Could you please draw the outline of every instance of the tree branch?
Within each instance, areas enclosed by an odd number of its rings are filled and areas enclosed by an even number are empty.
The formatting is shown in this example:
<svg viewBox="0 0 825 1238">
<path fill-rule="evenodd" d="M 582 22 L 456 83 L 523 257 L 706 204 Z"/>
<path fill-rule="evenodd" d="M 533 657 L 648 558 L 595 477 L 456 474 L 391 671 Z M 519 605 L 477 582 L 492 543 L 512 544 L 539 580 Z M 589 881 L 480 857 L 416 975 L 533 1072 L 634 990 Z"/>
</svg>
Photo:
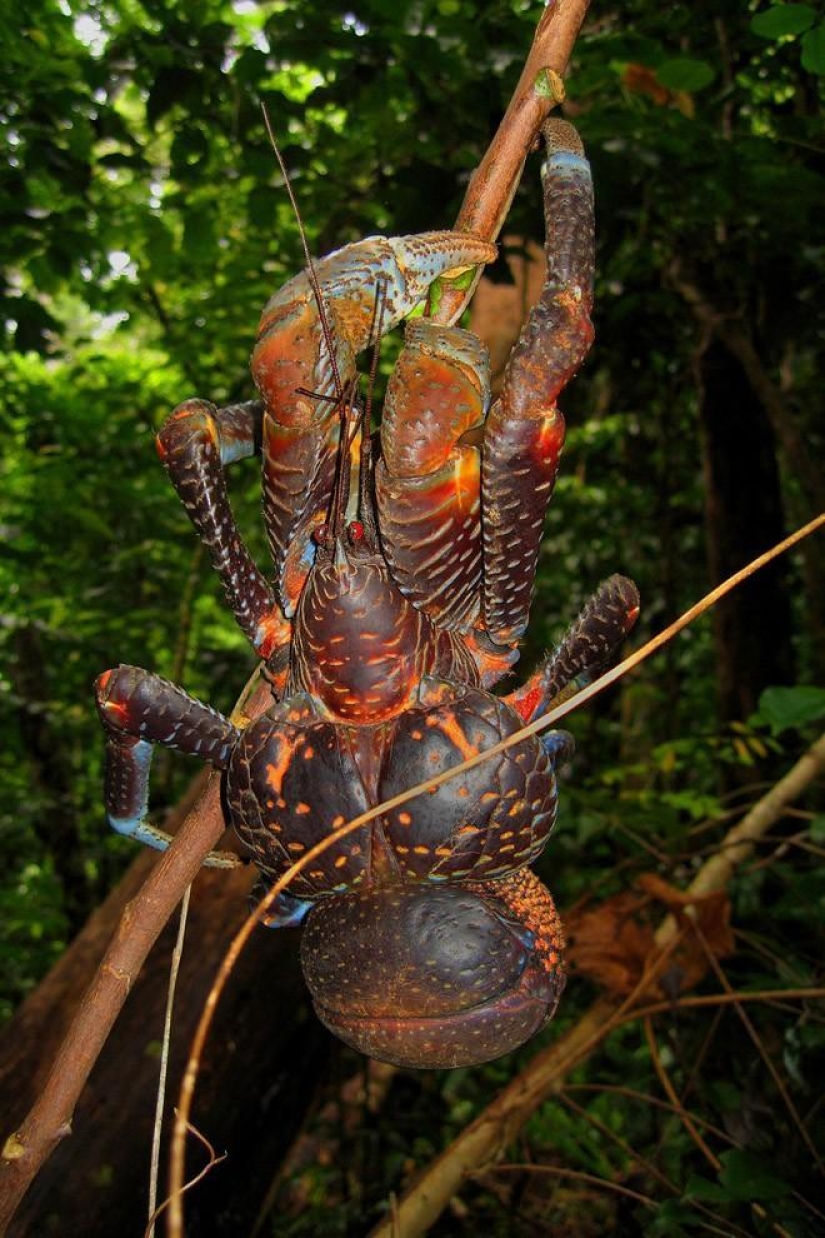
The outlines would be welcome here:
<svg viewBox="0 0 825 1238">
<path fill-rule="evenodd" d="M 555 0 L 544 12 L 537 27 L 532 46 L 510 103 L 486 153 L 471 179 L 454 228 L 493 241 L 497 238 L 519 183 L 527 156 L 538 139 L 541 128 L 551 109 L 564 99 L 563 75 L 589 5 L 589 0 Z M 433 319 L 441 323 L 456 322 L 473 295 L 476 280 L 471 287 L 461 290 L 446 286 Z"/>
<path fill-rule="evenodd" d="M 575 1065 L 597 1047 L 626 1014 L 628 1003 L 609 996 L 599 997 L 573 1029 L 536 1056 L 460 1136 L 418 1176 L 414 1184 L 398 1202 L 396 1213 L 373 1230 L 370 1238 L 394 1238 L 395 1234 L 416 1238 L 427 1231 L 461 1187 L 466 1173 L 474 1172 L 497 1157 L 509 1145 L 537 1107 L 554 1091 Z M 722 849 L 704 864 L 689 887 L 690 894 L 700 897 L 724 889 L 739 866 L 752 854 L 755 842 L 770 829 L 789 803 L 794 802 L 825 767 L 825 734 L 726 836 Z M 657 930 L 655 940 L 659 951 L 667 951 L 677 939 L 678 929 L 675 919 L 668 915 Z M 646 974 L 642 982 L 647 985 L 651 976 Z"/>
</svg>

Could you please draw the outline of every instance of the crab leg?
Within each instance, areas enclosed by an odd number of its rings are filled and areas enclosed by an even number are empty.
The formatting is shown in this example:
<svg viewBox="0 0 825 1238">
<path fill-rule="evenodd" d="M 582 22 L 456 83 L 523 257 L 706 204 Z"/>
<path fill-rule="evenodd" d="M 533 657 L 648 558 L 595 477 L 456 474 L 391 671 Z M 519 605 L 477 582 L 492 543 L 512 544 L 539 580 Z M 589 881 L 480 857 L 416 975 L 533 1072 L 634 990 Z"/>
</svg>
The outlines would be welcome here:
<svg viewBox="0 0 825 1238">
<path fill-rule="evenodd" d="M 387 389 L 381 427 L 382 458 L 375 472 L 376 494 L 383 551 L 400 590 L 441 627 L 468 632 L 478 619 L 482 566 L 480 484 L 481 474 L 480 431 L 487 409 L 489 385 L 489 360 L 486 348 L 469 331 L 416 321 L 407 326 L 405 345 Z"/>
<path fill-rule="evenodd" d="M 149 776 L 153 747 L 158 744 L 198 757 L 219 769 L 227 768 L 230 753 L 239 736 L 238 730 L 221 714 L 198 701 L 168 681 L 139 668 L 122 665 L 101 674 L 95 685 L 97 709 L 107 735 L 104 794 L 108 822 L 114 830 L 162 851 L 168 847 L 172 837 L 147 822 Z M 213 851 L 204 862 L 210 866 L 228 867 L 236 864 L 236 857 Z"/>
<path fill-rule="evenodd" d="M 289 627 L 276 601 L 272 590 L 254 563 L 239 533 L 229 502 L 224 471 L 226 465 L 260 451 L 262 408 L 258 401 L 218 409 L 207 401 L 192 399 L 177 407 L 157 436 L 157 449 L 173 484 L 196 529 L 208 549 L 213 566 L 221 578 L 230 608 L 238 623 L 259 654 L 266 659 L 289 639 Z"/>
<path fill-rule="evenodd" d="M 595 678 L 609 663 L 635 623 L 639 613 L 639 594 L 634 582 L 620 575 L 613 575 L 601 585 L 556 649 L 521 687 L 504 698 L 526 722 L 530 722 L 569 694 L 566 689 L 580 690 Z M 560 732 L 549 732 L 552 737 Z"/>
<path fill-rule="evenodd" d="M 577 132 L 565 121 L 553 121 L 544 126 L 549 155 L 542 171 L 545 204 L 547 277 L 539 302 L 533 309 L 507 366 L 500 398 L 492 408 L 485 429 L 482 480 L 484 556 L 484 615 L 487 631 L 498 644 L 506 644 L 518 639 L 526 629 L 545 512 L 552 492 L 564 439 L 564 419 L 554 403 L 585 357 L 594 334 L 590 319 L 594 258 L 592 178 Z"/>
<path fill-rule="evenodd" d="M 251 368 L 263 401 L 263 459 L 264 509 L 270 545 L 276 565 L 278 593 L 286 615 L 292 615 L 314 554 L 310 536 L 317 525 L 326 521 L 334 482 L 343 406 L 352 396 L 356 355 L 369 344 L 379 316 L 383 333 L 390 330 L 423 299 L 435 278 L 452 275 L 493 259 L 496 251 L 490 243 L 453 231 L 390 239 L 375 237 L 350 245 L 315 264 L 313 273 L 303 272 L 283 287 L 264 308 Z"/>
</svg>

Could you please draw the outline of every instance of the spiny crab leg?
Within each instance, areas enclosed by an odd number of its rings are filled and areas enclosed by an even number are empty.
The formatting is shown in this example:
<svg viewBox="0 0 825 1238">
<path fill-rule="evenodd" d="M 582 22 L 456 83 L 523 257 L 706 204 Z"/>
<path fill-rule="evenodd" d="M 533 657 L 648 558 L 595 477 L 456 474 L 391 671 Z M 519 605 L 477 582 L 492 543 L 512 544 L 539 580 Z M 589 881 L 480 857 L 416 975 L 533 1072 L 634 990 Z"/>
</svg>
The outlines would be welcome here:
<svg viewBox="0 0 825 1238">
<path fill-rule="evenodd" d="M 638 618 L 640 601 L 638 591 L 633 581 L 617 574 L 607 579 L 590 599 L 557 648 L 544 661 L 523 685 L 504 698 L 517 712 L 525 722 L 529 722 L 562 701 L 573 691 L 581 690 L 606 668 Z"/>
<path fill-rule="evenodd" d="M 290 281 L 272 298 L 264 310 L 252 359 L 252 373 L 263 400 L 263 460 L 264 512 L 270 546 L 276 566 L 277 590 L 286 615 L 292 615 L 312 560 L 311 532 L 327 518 L 341 430 L 341 398 L 355 375 L 356 355 L 370 343 L 376 317 L 376 287 L 382 287 L 381 332 L 389 332 L 423 300 L 434 280 L 455 275 L 495 259 L 495 245 L 463 234 L 446 231 L 399 238 L 375 237 L 347 246 L 314 265 L 314 279 L 306 270 Z"/>
<path fill-rule="evenodd" d="M 108 823 L 115 831 L 159 850 L 165 850 L 171 841 L 170 836 L 147 821 L 150 768 L 154 745 L 159 744 L 202 759 L 217 769 L 225 769 L 239 735 L 238 729 L 219 712 L 203 704 L 170 682 L 140 668 L 121 665 L 100 675 L 95 686 L 97 709 L 107 736 L 104 795 Z M 211 867 L 235 867 L 239 861 L 234 854 L 212 851 L 203 863 Z"/>
<path fill-rule="evenodd" d="M 177 407 L 157 436 L 157 451 L 194 526 L 209 552 L 212 564 L 222 581 L 227 599 L 235 619 L 260 656 L 268 660 L 289 641 L 289 627 L 277 603 L 273 591 L 253 561 L 239 533 L 228 498 L 225 476 L 226 465 L 261 451 L 262 405 L 257 401 L 218 409 L 206 400 L 192 399 Z"/>
<path fill-rule="evenodd" d="M 568 122 L 555 120 L 544 125 L 548 157 L 542 169 L 545 214 L 547 278 L 538 304 L 532 309 L 506 368 L 501 394 L 491 410 L 485 428 L 482 491 L 484 554 L 484 621 L 490 636 L 501 645 L 519 639 L 526 629 L 546 508 L 552 493 L 564 439 L 564 420 L 555 402 L 586 356 L 594 337 L 590 316 L 593 297 L 594 243 L 593 192 L 591 171 L 576 130 Z"/>
</svg>

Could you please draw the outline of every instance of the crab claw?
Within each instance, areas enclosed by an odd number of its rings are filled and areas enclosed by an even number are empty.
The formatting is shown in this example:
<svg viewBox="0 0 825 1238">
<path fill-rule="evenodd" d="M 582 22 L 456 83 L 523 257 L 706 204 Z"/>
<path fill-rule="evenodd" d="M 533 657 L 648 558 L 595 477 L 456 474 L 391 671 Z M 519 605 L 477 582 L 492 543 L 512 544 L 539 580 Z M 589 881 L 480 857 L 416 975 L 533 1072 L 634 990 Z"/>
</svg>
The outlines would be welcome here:
<svg viewBox="0 0 825 1238">
<path fill-rule="evenodd" d="M 284 612 L 291 616 L 312 559 L 311 533 L 326 517 L 334 485 L 341 428 L 341 403 L 348 395 L 356 371 L 355 356 L 369 344 L 379 322 L 382 333 L 390 330 L 418 305 L 438 277 L 454 276 L 495 258 L 495 245 L 462 233 L 444 231 L 399 238 L 372 237 L 348 246 L 322 259 L 287 283 L 265 306 L 252 359 L 252 372 L 264 403 L 262 446 L 264 506 L 268 537 L 276 568 L 277 589 Z"/>
<path fill-rule="evenodd" d="M 391 330 L 421 302 L 436 278 L 457 276 L 464 271 L 495 260 L 497 247 L 483 239 L 452 231 L 437 231 L 412 236 L 393 238 L 374 236 L 344 247 L 315 263 L 315 274 L 326 308 L 334 316 L 334 325 L 355 355 L 369 344 L 376 317 L 377 290 L 382 289 L 381 319 L 383 332 Z M 272 329 L 277 329 L 287 319 L 301 306 L 311 302 L 315 311 L 312 280 L 305 270 L 290 281 L 270 299 L 262 314 L 259 330 L 259 345 Z"/>
</svg>

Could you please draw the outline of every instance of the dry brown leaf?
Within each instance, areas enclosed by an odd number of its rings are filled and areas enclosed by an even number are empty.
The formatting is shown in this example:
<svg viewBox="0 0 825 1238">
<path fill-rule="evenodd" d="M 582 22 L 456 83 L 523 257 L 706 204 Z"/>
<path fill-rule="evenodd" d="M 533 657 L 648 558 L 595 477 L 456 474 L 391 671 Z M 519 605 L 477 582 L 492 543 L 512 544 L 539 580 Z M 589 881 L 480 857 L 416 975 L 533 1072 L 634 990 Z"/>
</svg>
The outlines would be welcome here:
<svg viewBox="0 0 825 1238">
<path fill-rule="evenodd" d="M 568 958 L 572 968 L 614 994 L 625 996 L 636 988 L 644 973 L 653 963 L 655 952 L 654 930 L 660 916 L 659 904 L 663 904 L 686 930 L 680 943 L 673 952 L 665 970 L 639 996 L 644 999 L 673 998 L 697 985 L 709 969 L 706 946 L 717 959 L 732 953 L 734 946 L 730 925 L 730 906 L 726 894 L 721 892 L 698 898 L 684 893 L 655 874 L 647 873 L 637 878 L 637 889 L 625 891 L 607 900 L 594 909 L 574 914 L 567 918 L 566 928 L 570 943 Z M 694 924 L 698 926 L 705 944 L 697 933 L 691 931 Z"/>
<path fill-rule="evenodd" d="M 567 958 L 573 968 L 614 994 L 625 995 L 635 988 L 654 946 L 653 926 L 639 919 L 639 912 L 648 900 L 631 889 L 612 897 L 592 910 L 572 914 L 564 921 L 569 943 Z"/>
</svg>

